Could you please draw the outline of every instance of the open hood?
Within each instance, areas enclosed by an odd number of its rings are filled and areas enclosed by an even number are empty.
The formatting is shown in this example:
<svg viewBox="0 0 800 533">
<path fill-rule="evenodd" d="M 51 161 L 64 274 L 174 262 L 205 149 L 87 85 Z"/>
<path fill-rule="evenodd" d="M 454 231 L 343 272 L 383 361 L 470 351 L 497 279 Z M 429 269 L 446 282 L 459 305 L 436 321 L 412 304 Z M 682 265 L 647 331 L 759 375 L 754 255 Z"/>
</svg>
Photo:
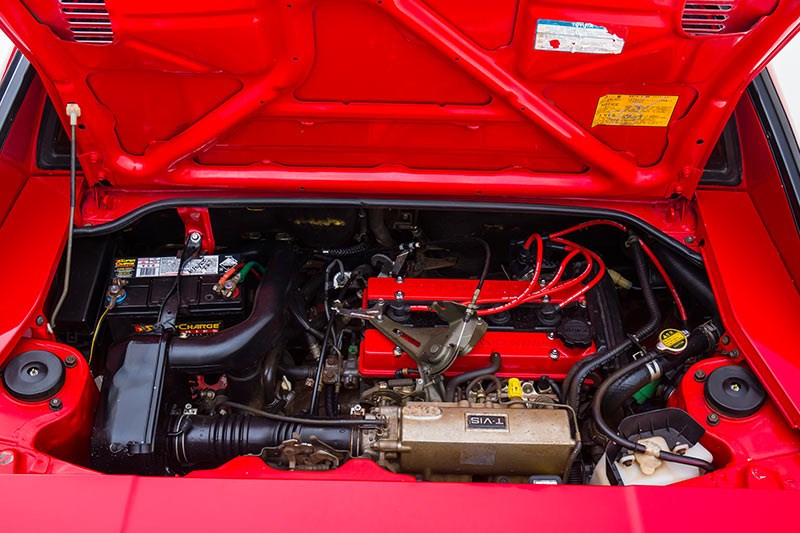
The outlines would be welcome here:
<svg viewBox="0 0 800 533">
<path fill-rule="evenodd" d="M 80 161 L 90 183 L 102 183 L 129 189 L 184 187 L 259 189 L 265 191 L 307 191 L 421 195 L 437 193 L 491 196 L 656 199 L 693 193 L 714 143 L 746 85 L 797 29 L 800 2 L 787 0 L 609 0 L 599 4 L 591 1 L 467 0 L 227 0 L 159 1 L 149 0 L 7 0 L 0 15 L 3 27 L 40 73 L 58 110 L 75 101 L 83 108 L 78 137 Z"/>
</svg>

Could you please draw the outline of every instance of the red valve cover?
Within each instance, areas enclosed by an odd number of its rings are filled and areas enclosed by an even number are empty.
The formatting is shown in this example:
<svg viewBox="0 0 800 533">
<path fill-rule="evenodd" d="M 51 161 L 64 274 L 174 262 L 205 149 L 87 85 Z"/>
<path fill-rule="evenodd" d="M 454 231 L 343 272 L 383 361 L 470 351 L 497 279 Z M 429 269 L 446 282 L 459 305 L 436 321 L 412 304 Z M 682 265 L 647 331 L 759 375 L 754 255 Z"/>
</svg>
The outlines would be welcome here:
<svg viewBox="0 0 800 533">
<path fill-rule="evenodd" d="M 594 352 L 594 347 L 582 348 L 569 348 L 559 339 L 550 339 L 546 332 L 490 331 L 485 334 L 472 351 L 458 358 L 444 374 L 450 376 L 488 366 L 490 356 L 494 351 L 502 355 L 502 366 L 498 374 L 502 377 L 535 378 L 545 375 L 561 379 L 577 361 Z M 393 278 L 370 278 L 364 297 L 364 306 L 368 307 L 381 299 L 388 301 L 395 300 L 398 296 L 410 304 L 425 304 L 435 301 L 469 301 L 476 286 L 475 280 L 407 279 L 400 282 Z M 416 364 L 405 352 L 398 357 L 394 353 L 395 345 L 376 329 L 367 329 L 360 351 L 359 370 L 364 377 L 395 377 L 395 371 L 405 368 L 416 369 Z M 522 281 L 498 281 L 490 280 L 485 283 L 480 300 L 492 300 L 519 295 L 529 283 Z M 558 302 L 560 297 L 557 293 L 551 301 Z"/>
</svg>

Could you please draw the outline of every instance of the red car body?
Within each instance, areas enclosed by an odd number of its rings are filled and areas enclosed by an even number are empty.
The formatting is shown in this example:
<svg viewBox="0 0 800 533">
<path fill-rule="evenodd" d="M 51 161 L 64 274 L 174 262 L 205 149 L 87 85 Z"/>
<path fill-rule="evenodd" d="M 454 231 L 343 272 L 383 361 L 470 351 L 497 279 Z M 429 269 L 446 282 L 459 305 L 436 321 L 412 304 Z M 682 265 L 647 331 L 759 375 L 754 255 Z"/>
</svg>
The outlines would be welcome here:
<svg viewBox="0 0 800 533">
<path fill-rule="evenodd" d="M 793 139 L 776 145 L 774 91 L 762 69 L 799 27 L 800 2 L 792 0 L 715 0 L 696 4 L 673 0 L 571 2 L 414 0 L 265 2 L 250 0 L 174 2 L 9 0 L 0 9 L 0 24 L 38 73 L 27 91 L 0 152 L 0 225 L 1 272 L 0 364 L 21 351 L 43 347 L 60 356 L 74 355 L 56 411 L 47 402 L 23 403 L 0 390 L 0 506 L 4 530 L 116 530 L 260 527 L 323 530 L 494 527 L 654 531 L 705 528 L 795 529 L 793 508 L 800 479 L 800 366 L 795 335 L 800 298 L 800 244 L 793 203 L 785 181 Z M 34 149 L 47 95 L 58 111 L 71 101 L 82 107 L 77 138 L 80 166 L 76 229 L 112 225 L 154 206 L 181 207 L 187 227 L 210 235 L 204 206 L 216 199 L 419 201 L 434 205 L 470 201 L 478 209 L 500 204 L 560 206 L 613 211 L 642 221 L 703 256 L 727 331 L 722 356 L 698 363 L 697 370 L 710 371 L 730 358 L 750 365 L 770 395 L 757 416 L 710 425 L 702 391 L 689 372 L 670 405 L 684 408 L 707 428 L 709 448 L 726 458 L 726 468 L 670 487 L 603 487 L 424 484 L 355 459 L 334 472 L 282 472 L 246 456 L 215 469 L 173 479 L 101 475 L 84 467 L 97 390 L 84 359 L 74 348 L 56 342 L 48 326 L 48 296 L 68 234 L 69 173 L 41 168 Z M 704 168 L 731 115 L 741 153 L 741 182 L 731 185 L 701 183 Z M 585 23 L 606 29 L 603 45 L 620 48 L 608 53 L 553 37 L 548 20 Z M 89 6 L 90 32 L 74 13 Z"/>
</svg>

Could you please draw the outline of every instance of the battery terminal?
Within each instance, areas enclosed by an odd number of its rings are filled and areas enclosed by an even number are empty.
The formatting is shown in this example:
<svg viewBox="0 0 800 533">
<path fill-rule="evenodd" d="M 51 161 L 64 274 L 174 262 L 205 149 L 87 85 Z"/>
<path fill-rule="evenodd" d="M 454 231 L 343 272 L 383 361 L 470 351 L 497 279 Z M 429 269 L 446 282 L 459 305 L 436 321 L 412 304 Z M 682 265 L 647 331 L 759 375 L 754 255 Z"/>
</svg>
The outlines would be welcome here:
<svg viewBox="0 0 800 533">
<path fill-rule="evenodd" d="M 106 292 L 106 308 L 110 310 L 114 308 L 116 304 L 125 300 L 127 296 L 124 286 L 128 284 L 128 280 L 114 277 Z"/>
</svg>

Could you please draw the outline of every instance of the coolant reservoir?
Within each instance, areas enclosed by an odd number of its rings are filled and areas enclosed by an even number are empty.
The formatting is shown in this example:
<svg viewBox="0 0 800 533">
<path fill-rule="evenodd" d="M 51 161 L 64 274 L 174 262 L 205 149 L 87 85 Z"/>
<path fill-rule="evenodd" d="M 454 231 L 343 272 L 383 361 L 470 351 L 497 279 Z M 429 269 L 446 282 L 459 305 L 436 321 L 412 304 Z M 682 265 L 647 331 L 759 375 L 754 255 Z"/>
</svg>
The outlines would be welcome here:
<svg viewBox="0 0 800 533">
<path fill-rule="evenodd" d="M 626 486 L 631 485 L 639 485 L 662 486 L 698 477 L 703 473 L 698 467 L 662 460 L 652 456 L 638 453 L 631 453 L 610 464 L 605 453 L 596 466 L 590 481 L 590 485 L 606 485 L 617 484 Z M 710 462 L 714 459 L 712 454 L 698 442 L 687 449 L 684 455 Z M 657 446 L 663 450 L 669 451 L 669 446 L 663 437 L 655 436 L 646 439 L 642 439 L 638 442 L 646 445 Z"/>
</svg>

